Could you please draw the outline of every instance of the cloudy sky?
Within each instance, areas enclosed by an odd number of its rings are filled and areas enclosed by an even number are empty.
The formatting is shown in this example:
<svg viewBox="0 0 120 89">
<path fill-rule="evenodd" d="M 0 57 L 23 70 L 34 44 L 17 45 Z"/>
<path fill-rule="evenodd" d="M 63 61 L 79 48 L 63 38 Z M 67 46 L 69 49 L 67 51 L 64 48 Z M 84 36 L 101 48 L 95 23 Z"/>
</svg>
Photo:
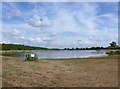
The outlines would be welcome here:
<svg viewBox="0 0 120 89">
<path fill-rule="evenodd" d="M 34 46 L 51 47 L 56 47 L 60 48 L 69 47 L 81 47 L 102 46 L 108 46 L 110 42 L 114 41 L 118 42 L 118 10 L 117 12 L 118 8 L 117 2 L 89 2 L 91 3 L 85 2 L 34 2 L 15 2 L 17 3 L 9 2 L 2 2 L 2 39 L 1 44 L 2 42 L 7 43 L 12 43 L 30 45 Z"/>
</svg>

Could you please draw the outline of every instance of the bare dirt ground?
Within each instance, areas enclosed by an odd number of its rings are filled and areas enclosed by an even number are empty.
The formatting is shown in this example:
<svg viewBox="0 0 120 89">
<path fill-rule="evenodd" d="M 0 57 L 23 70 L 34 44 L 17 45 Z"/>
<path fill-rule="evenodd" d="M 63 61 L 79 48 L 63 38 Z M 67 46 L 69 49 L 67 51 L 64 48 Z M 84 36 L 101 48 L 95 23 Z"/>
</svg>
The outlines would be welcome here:
<svg viewBox="0 0 120 89">
<path fill-rule="evenodd" d="M 19 58 L 7 57 L 2 57 L 2 63 L 3 83 L 3 87 L 117 87 L 118 85 L 118 57 L 116 56 L 112 56 L 110 57 L 105 57 L 87 58 L 71 59 L 47 60 L 40 59 L 36 62 L 33 62 L 29 61 L 25 62 L 24 59 Z"/>
</svg>

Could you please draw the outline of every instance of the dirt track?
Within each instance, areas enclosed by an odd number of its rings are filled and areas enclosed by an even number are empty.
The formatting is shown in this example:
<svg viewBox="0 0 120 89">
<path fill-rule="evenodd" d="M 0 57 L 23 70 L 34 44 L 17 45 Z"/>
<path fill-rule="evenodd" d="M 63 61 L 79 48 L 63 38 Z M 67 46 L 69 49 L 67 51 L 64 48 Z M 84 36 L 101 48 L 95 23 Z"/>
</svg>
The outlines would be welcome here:
<svg viewBox="0 0 120 89">
<path fill-rule="evenodd" d="M 43 86 L 51 87 L 49 86 L 56 87 L 97 87 L 114 87 L 118 86 L 118 60 L 116 56 L 114 57 L 110 57 L 92 58 L 80 59 L 56 60 L 39 60 L 36 62 L 25 62 L 24 59 L 9 57 L 2 57 L 2 61 L 3 67 L 2 65 L 3 73 L 3 86 L 6 87 L 21 87 L 45 87 Z"/>
</svg>

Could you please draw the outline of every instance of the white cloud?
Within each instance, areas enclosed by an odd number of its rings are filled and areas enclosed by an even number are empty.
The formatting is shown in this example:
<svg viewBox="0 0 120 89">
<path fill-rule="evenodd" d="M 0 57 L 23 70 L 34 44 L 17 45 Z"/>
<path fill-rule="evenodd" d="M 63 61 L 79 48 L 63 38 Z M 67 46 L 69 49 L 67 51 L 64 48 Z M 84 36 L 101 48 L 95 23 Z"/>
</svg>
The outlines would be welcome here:
<svg viewBox="0 0 120 89">
<path fill-rule="evenodd" d="M 39 17 L 41 16 L 35 15 L 29 20 L 31 21 L 28 21 L 28 24 L 34 27 L 51 27 L 52 25 L 48 20 L 48 18 L 46 17 L 43 19 Z"/>
<path fill-rule="evenodd" d="M 17 29 L 13 29 L 13 32 L 17 35 L 21 34 L 19 33 L 21 32 Z"/>
</svg>

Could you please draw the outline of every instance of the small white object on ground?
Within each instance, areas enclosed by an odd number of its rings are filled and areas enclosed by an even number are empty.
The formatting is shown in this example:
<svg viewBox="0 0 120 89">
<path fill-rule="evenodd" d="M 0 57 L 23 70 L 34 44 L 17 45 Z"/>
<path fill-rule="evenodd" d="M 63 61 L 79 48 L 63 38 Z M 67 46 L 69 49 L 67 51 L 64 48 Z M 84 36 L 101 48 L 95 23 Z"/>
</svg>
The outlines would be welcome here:
<svg viewBox="0 0 120 89">
<path fill-rule="evenodd" d="M 31 54 L 31 57 L 35 57 L 35 54 Z"/>
</svg>

